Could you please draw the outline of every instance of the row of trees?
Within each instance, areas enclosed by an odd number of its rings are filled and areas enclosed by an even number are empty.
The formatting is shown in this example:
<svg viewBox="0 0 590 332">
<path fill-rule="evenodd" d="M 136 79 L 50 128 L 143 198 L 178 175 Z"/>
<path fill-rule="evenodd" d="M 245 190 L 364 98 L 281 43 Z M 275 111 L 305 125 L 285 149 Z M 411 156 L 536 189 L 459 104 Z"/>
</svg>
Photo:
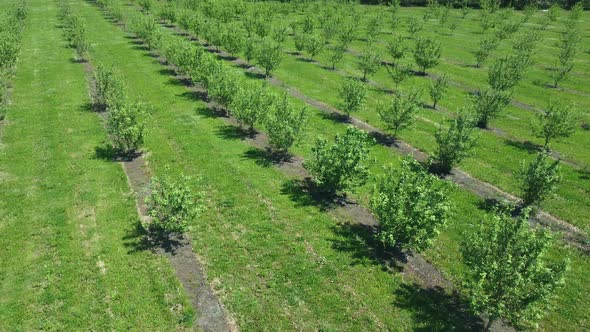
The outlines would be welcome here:
<svg viewBox="0 0 590 332">
<path fill-rule="evenodd" d="M 86 28 L 85 23 L 78 14 L 73 12 L 70 4 L 64 0 L 60 0 L 59 5 L 59 17 L 62 22 L 65 36 L 69 46 L 75 50 L 77 55 L 80 60 L 88 60 L 87 56 L 90 49 L 90 44 L 87 38 Z"/>
<path fill-rule="evenodd" d="M 170 63 L 175 65 L 180 73 L 184 74 L 194 82 L 202 85 L 206 90 L 209 99 L 217 104 L 226 111 L 228 115 L 234 116 L 251 134 L 255 133 L 255 126 L 262 125 L 268 133 L 270 150 L 275 158 L 287 158 L 289 149 L 300 140 L 303 135 L 308 116 L 307 108 L 294 107 L 289 101 L 286 95 L 274 93 L 264 84 L 257 82 L 250 82 L 243 78 L 238 72 L 224 64 L 213 55 L 194 45 L 185 39 L 161 34 L 152 16 L 139 14 L 131 19 L 130 29 L 135 33 L 152 49 L 160 51 Z M 266 39 L 261 42 L 261 59 L 266 59 L 276 46 L 272 40 Z"/>
<path fill-rule="evenodd" d="M 10 5 L 6 11 L 0 13 L 0 122 L 4 119 L 8 105 L 8 100 L 7 93 L 9 80 L 13 74 L 20 49 L 22 31 L 24 26 L 24 22 L 27 12 L 25 0 L 20 0 Z"/>
<path fill-rule="evenodd" d="M 528 210 L 515 220 L 505 208 L 491 214 L 477 229 L 466 236 L 461 251 L 467 270 L 467 292 L 475 311 L 488 314 L 491 322 L 501 317 L 518 326 L 529 326 L 539 319 L 556 288 L 562 281 L 567 266 L 565 262 L 555 265 L 548 264 L 545 254 L 550 246 L 550 237 L 540 230 L 534 231 L 528 227 Z M 377 179 L 370 205 L 381 226 L 377 238 L 388 247 L 419 251 L 429 248 L 440 231 L 452 218 L 453 204 L 450 198 L 451 186 L 430 173 L 428 168 L 409 157 L 402 162 L 401 169 L 387 167 L 384 175 Z M 178 38 L 160 38 L 158 45 L 168 60 L 194 81 L 203 84 L 212 100 L 221 105 L 251 130 L 266 113 L 266 120 L 261 121 L 265 126 L 271 141 L 287 137 L 286 147 L 292 145 L 292 138 L 300 135 L 302 127 L 295 124 L 305 122 L 305 112 L 290 107 L 286 96 L 274 96 L 262 85 L 240 82 L 238 75 L 200 48 Z M 351 190 L 367 182 L 369 176 L 368 167 L 371 142 L 366 133 L 349 126 L 345 133 L 337 136 L 333 145 L 324 139 L 318 139 L 304 166 L 310 173 L 316 186 L 323 192 L 330 195 Z M 475 143 L 472 133 L 476 122 L 466 113 L 461 113 L 445 127 L 441 127 L 436 137 L 439 148 L 432 160 L 443 168 L 454 164 L 467 156 Z M 537 204 L 553 190 L 559 179 L 557 161 L 553 161 L 545 154 L 539 154 L 532 163 L 524 164 L 521 176 L 525 205 Z M 390 118 L 394 132 L 404 128 L 404 119 L 409 118 L 419 108 L 416 91 L 407 96 L 394 94 L 391 104 L 384 104 L 379 108 L 383 118 Z M 366 92 L 365 83 L 350 79 L 342 87 L 343 108 L 350 113 L 362 108 Z M 174 208 L 163 197 L 179 184 L 166 184 L 157 179 L 152 188 L 153 197 L 147 198 L 150 206 L 159 201 L 160 208 L 150 210 L 157 220 L 170 220 L 168 211 Z M 187 205 L 181 220 L 194 211 L 184 189 L 179 189 L 179 205 Z M 438 97 L 437 91 L 449 84 L 442 76 L 433 86 L 431 93 L 435 105 Z M 136 33 L 148 36 L 153 34 L 140 31 L 144 25 L 139 25 Z M 496 87 L 502 87 L 501 81 L 495 82 Z M 404 113 L 407 109 L 411 109 L 410 116 Z M 507 255 L 513 259 L 502 260 Z"/>
</svg>

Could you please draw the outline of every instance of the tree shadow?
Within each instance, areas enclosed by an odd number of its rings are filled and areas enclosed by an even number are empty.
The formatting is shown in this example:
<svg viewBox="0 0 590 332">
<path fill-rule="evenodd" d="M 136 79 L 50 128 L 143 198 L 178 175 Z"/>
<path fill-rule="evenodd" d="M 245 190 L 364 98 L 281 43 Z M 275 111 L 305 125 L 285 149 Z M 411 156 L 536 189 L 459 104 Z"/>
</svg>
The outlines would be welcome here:
<svg viewBox="0 0 590 332">
<path fill-rule="evenodd" d="M 181 97 L 191 101 L 205 101 L 205 103 L 208 99 L 208 95 L 206 91 L 189 90 L 184 92 L 176 95 L 179 97 Z"/>
<path fill-rule="evenodd" d="M 206 106 L 202 106 L 204 107 L 197 107 L 195 110 L 196 113 L 206 118 L 222 118 L 227 116 L 227 115 L 224 111 L 219 109 Z"/>
<path fill-rule="evenodd" d="M 281 193 L 288 196 L 296 205 L 301 207 L 306 206 L 313 206 L 317 207 L 322 211 L 333 209 L 339 206 L 344 206 L 346 203 L 346 195 L 332 192 L 327 192 L 317 187 L 311 178 L 306 177 L 303 179 L 291 179 L 283 183 L 281 190 Z"/>
<path fill-rule="evenodd" d="M 246 71 L 244 74 L 249 78 L 254 79 L 264 79 L 267 77 L 264 74 L 250 71 Z"/>
<path fill-rule="evenodd" d="M 222 126 L 216 130 L 216 134 L 220 137 L 227 140 L 243 140 L 251 136 L 251 134 L 248 130 L 241 127 L 228 124 Z"/>
<path fill-rule="evenodd" d="M 133 160 L 141 155 L 142 153 L 138 151 L 127 153 L 123 153 L 112 145 L 108 143 L 103 143 L 103 144 L 95 147 L 93 159 L 97 159 L 107 161 L 115 162 L 120 161 L 124 161 L 128 162 Z"/>
<path fill-rule="evenodd" d="M 254 160 L 257 165 L 264 167 L 269 167 L 273 165 L 279 165 L 285 161 L 278 158 L 274 155 L 267 149 L 251 148 L 245 152 L 244 151 L 243 157 Z"/>
<path fill-rule="evenodd" d="M 140 221 L 138 219 L 134 226 L 122 239 L 125 247 L 129 248 L 128 252 L 129 254 L 147 251 L 152 251 L 161 250 L 167 253 L 175 254 L 178 248 L 186 244 L 186 240 L 182 234 L 178 233 L 167 233 L 163 231 L 146 230 Z"/>
<path fill-rule="evenodd" d="M 344 114 L 335 112 L 322 112 L 321 116 L 323 119 L 330 120 L 337 123 L 350 123 L 350 117 Z"/>
<path fill-rule="evenodd" d="M 493 198 L 487 198 L 479 201 L 477 205 L 479 209 L 487 212 L 491 212 L 499 208 L 503 205 L 503 202 L 497 199 Z"/>
<path fill-rule="evenodd" d="M 470 313 L 466 304 L 459 294 L 455 292 L 449 293 L 442 288 L 437 286 L 424 288 L 416 283 L 410 284 L 402 284 L 394 293 L 395 297 L 394 306 L 401 308 L 408 309 L 419 326 L 413 329 L 416 331 L 481 331 L 484 327 L 483 321 L 478 317 Z"/>
<path fill-rule="evenodd" d="M 397 142 L 395 138 L 393 136 L 377 131 L 372 131 L 367 135 L 371 138 L 377 143 L 384 146 L 391 147 L 397 146 Z"/>
<path fill-rule="evenodd" d="M 519 141 L 511 139 L 507 139 L 503 141 L 506 145 L 518 148 L 519 149 L 528 152 L 529 154 L 534 153 L 541 151 L 542 151 L 542 146 L 533 142 L 527 141 Z"/>
<path fill-rule="evenodd" d="M 580 179 L 585 180 L 590 180 L 590 170 L 586 168 L 582 169 L 577 169 L 576 172 L 579 173 L 580 177 Z"/>
<path fill-rule="evenodd" d="M 374 226 L 356 223 L 342 223 L 332 227 L 332 230 L 337 237 L 330 240 L 332 243 L 332 248 L 338 251 L 350 254 L 353 259 L 351 265 L 364 265 L 368 264 L 381 266 L 382 271 L 393 272 L 399 272 L 403 271 L 403 265 L 407 263 L 407 256 L 402 252 L 397 250 L 393 251 L 387 249 L 376 237 L 378 230 L 378 226 Z"/>
</svg>

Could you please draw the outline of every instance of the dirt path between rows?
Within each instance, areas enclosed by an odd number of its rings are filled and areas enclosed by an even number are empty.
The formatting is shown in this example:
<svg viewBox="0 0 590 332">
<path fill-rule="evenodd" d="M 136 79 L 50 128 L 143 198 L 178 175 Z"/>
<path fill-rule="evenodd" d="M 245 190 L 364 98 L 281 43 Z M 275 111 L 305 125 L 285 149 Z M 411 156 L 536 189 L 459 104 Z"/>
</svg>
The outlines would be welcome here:
<svg viewBox="0 0 590 332">
<path fill-rule="evenodd" d="M 520 202 L 519 198 L 489 183 L 482 181 L 459 169 L 454 169 L 446 178 L 478 196 L 487 203 L 497 202 L 506 200 L 516 204 Z M 590 243 L 588 235 L 579 228 L 544 211 L 540 211 L 535 216 L 530 218 L 531 225 L 540 225 L 562 235 L 564 241 L 568 244 L 590 254 Z M 403 155 L 413 155 L 418 161 L 425 161 L 429 158 L 426 153 L 402 141 L 394 139 L 386 133 L 379 129 L 351 116 L 350 123 L 356 127 L 363 130 L 376 139 L 381 144 Z M 331 106 L 309 97 L 297 89 L 289 86 L 275 77 L 268 77 L 268 82 L 274 86 L 284 89 L 293 97 L 337 119 L 343 118 L 343 113 Z M 256 67 L 239 58 L 235 58 L 223 51 L 218 51 L 215 46 L 210 45 L 176 27 L 171 27 L 178 33 L 186 36 L 212 53 L 216 53 L 220 58 L 231 62 L 235 65 L 259 76 L 263 77 L 263 70 Z"/>
<path fill-rule="evenodd" d="M 146 232 L 146 241 L 154 252 L 167 257 L 183 287 L 186 295 L 196 311 L 198 327 L 204 331 L 238 331 L 238 328 L 207 281 L 206 274 L 201 263 L 193 250 L 192 242 L 188 234 L 174 234 L 164 240 L 153 237 L 145 226 L 151 219 L 148 214 L 148 210 L 145 200 L 150 179 L 150 171 L 146 160 L 142 154 L 128 159 L 116 159 L 121 165 L 126 175 L 130 187 L 135 193 L 137 213 Z M 91 63 L 87 61 L 83 63 L 86 76 L 90 100 L 96 100 L 96 82 L 94 76 L 94 71 Z M 107 113 L 95 108 L 104 124 Z"/>
</svg>

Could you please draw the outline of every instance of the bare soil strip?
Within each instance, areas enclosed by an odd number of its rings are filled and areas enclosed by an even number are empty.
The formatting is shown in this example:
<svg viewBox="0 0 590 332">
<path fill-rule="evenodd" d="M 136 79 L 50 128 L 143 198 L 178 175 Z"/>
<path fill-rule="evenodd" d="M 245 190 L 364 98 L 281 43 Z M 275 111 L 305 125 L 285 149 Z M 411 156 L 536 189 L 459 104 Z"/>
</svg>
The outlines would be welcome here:
<svg viewBox="0 0 590 332">
<path fill-rule="evenodd" d="M 196 311 L 198 317 L 197 322 L 198 327 L 204 331 L 239 331 L 226 311 L 220 300 L 214 292 L 207 281 L 206 275 L 201 263 L 192 249 L 192 242 L 188 234 L 174 234 L 163 240 L 150 236 L 149 230 L 145 229 L 148 235 L 146 240 L 153 251 L 165 256 L 168 258 L 178 278 L 181 282 L 185 292 Z M 136 196 L 136 206 L 142 225 L 149 223 L 150 219 L 145 199 L 150 178 L 150 173 L 148 165 L 142 154 L 133 158 L 118 160 L 126 175 L 130 186 Z M 89 88 L 90 100 L 96 100 L 96 84 L 91 63 L 84 61 L 84 68 Z M 99 112 L 104 121 L 107 112 Z"/>
</svg>

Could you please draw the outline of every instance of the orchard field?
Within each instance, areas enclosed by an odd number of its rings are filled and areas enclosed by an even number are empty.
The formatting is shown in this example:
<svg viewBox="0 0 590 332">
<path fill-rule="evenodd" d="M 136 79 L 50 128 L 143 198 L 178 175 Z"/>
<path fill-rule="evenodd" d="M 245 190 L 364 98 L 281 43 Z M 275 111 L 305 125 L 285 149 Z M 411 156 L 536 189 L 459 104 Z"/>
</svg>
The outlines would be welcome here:
<svg viewBox="0 0 590 332">
<path fill-rule="evenodd" d="M 369 331 L 410 330 L 517 330 L 582 331 L 590 329 L 590 18 L 584 4 L 516 3 L 514 9 L 492 1 L 451 3 L 430 1 L 425 7 L 328 1 L 150 0 L 6 0 L 0 4 L 0 331 L 41 330 Z"/>
</svg>

